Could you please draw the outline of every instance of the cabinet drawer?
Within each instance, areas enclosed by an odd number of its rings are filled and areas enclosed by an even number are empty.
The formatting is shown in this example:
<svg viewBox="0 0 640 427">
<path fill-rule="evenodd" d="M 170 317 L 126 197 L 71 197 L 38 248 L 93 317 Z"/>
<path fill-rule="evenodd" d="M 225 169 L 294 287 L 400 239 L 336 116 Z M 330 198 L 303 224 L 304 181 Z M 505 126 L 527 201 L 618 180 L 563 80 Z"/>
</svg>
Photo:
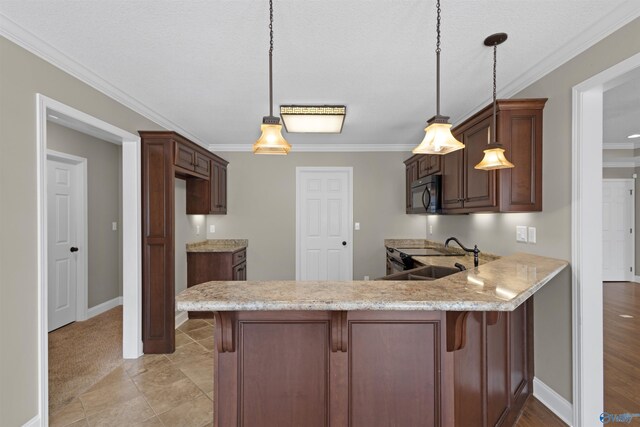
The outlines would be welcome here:
<svg viewBox="0 0 640 427">
<path fill-rule="evenodd" d="M 246 249 L 243 249 L 243 250 L 233 253 L 232 264 L 232 265 L 236 266 L 235 265 L 246 260 Z"/>
<path fill-rule="evenodd" d="M 242 263 L 234 267 L 233 268 L 233 280 L 236 281 L 245 281 L 246 279 L 246 262 L 242 262 Z"/>
</svg>

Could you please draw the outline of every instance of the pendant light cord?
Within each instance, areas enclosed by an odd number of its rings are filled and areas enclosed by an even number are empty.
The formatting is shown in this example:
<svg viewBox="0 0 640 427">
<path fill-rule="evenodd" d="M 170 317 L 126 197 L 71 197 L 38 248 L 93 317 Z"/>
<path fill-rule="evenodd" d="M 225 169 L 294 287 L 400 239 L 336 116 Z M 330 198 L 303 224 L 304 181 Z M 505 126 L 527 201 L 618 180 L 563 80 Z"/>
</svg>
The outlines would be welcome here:
<svg viewBox="0 0 640 427">
<path fill-rule="evenodd" d="M 493 123 L 492 127 L 493 131 L 493 138 L 492 142 L 498 141 L 496 137 L 497 133 L 496 125 L 497 127 L 497 118 L 496 120 L 497 112 L 497 97 L 496 93 L 497 81 L 497 44 L 494 44 L 493 49 Z"/>
<path fill-rule="evenodd" d="M 273 116 L 273 90 L 272 67 L 272 59 L 274 43 L 273 40 L 273 1 L 269 0 L 270 20 L 269 24 L 270 36 L 269 61 L 269 104 L 270 102 L 269 111 L 270 111 L 269 116 Z"/>
<path fill-rule="evenodd" d="M 436 55 L 436 115 L 440 117 L 440 54 L 441 50 L 440 46 L 441 42 L 440 40 L 441 36 L 440 35 L 441 13 L 440 0 L 437 0 L 436 6 L 437 8 L 437 23 L 436 28 L 437 32 Z"/>
</svg>

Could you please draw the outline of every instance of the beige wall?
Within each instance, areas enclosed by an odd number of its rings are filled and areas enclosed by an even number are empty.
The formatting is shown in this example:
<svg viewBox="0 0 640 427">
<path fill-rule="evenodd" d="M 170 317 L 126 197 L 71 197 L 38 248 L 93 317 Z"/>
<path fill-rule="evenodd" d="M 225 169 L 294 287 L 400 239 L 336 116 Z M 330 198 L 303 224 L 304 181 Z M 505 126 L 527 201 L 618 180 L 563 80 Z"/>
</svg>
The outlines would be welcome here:
<svg viewBox="0 0 640 427">
<path fill-rule="evenodd" d="M 186 181 L 181 179 L 175 179 L 175 209 L 174 213 L 175 223 L 174 235 L 175 259 L 175 291 L 176 295 L 186 288 L 187 278 L 187 262 L 185 244 L 206 239 L 205 224 L 205 215 L 186 215 Z M 196 226 L 200 225 L 200 235 L 196 234 Z"/>
<path fill-rule="evenodd" d="M 3 425 L 14 426 L 22 425 L 38 414 L 38 319 L 37 234 L 36 93 L 41 93 L 133 133 L 140 129 L 161 129 L 158 125 L 124 107 L 120 104 L 5 39 L 0 36 L 0 292 L 0 404 L 0 417 Z"/>
<path fill-rule="evenodd" d="M 121 219 L 122 200 L 121 187 L 121 155 L 122 151 L 120 146 L 53 123 L 48 122 L 47 133 L 47 143 L 49 149 L 85 158 L 87 159 L 87 181 L 88 247 L 88 307 L 90 308 L 115 298 L 122 296 Z M 112 222 L 118 222 L 118 231 L 112 231 Z"/>
<path fill-rule="evenodd" d="M 482 215 L 469 215 L 468 220 L 463 217 L 441 217 L 433 220 L 435 237 L 440 240 L 454 234 L 467 244 L 477 243 L 482 250 L 502 254 L 523 251 L 571 260 L 571 167 L 572 87 L 579 83 L 640 51 L 640 19 L 636 19 L 517 94 L 516 98 L 539 97 L 549 98 L 544 111 L 543 194 L 543 212 L 530 214 Z M 569 271 L 565 271 L 548 284 L 535 296 L 535 375 L 567 400 L 572 401 L 571 298 L 571 279 Z M 537 226 L 537 245 L 515 243 L 515 225 Z"/>
<path fill-rule="evenodd" d="M 404 211 L 405 203 L 405 172 L 403 160 L 409 157 L 411 153 L 397 152 L 393 153 L 292 153 L 287 156 L 257 156 L 250 153 L 217 153 L 230 162 L 228 170 L 228 214 L 224 216 L 207 216 L 207 223 L 216 225 L 216 233 L 208 234 L 208 238 L 245 238 L 249 240 L 247 259 L 248 280 L 295 279 L 295 246 L 296 178 L 295 171 L 297 166 L 353 166 L 353 212 L 354 222 L 361 222 L 361 231 L 353 231 L 354 240 L 353 275 L 355 279 L 362 279 L 366 274 L 372 279 L 385 274 L 384 238 L 423 237 L 427 217 L 420 215 L 406 215 Z"/>
</svg>

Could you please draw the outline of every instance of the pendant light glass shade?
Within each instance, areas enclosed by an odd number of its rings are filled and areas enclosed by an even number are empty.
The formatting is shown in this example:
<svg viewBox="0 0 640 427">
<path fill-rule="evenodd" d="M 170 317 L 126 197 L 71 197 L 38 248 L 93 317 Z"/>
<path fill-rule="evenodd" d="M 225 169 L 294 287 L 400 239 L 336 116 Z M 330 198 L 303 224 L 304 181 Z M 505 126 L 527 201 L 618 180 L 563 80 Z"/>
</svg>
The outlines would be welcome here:
<svg viewBox="0 0 640 427">
<path fill-rule="evenodd" d="M 452 125 L 447 122 L 445 117 L 444 123 L 442 120 L 430 120 L 428 125 L 425 129 L 425 136 L 421 143 L 411 151 L 415 154 L 434 154 L 443 155 L 466 147 L 452 135 L 451 130 Z"/>
<path fill-rule="evenodd" d="M 289 143 L 284 139 L 281 132 L 282 130 L 282 125 L 278 124 L 263 123 L 261 126 L 262 135 L 253 146 L 253 154 L 266 154 L 285 155 L 290 151 L 291 147 Z"/>
<path fill-rule="evenodd" d="M 440 0 L 437 0 L 436 5 L 437 16 L 436 33 L 437 34 L 436 41 L 436 115 L 428 121 L 428 125 L 425 129 L 425 137 L 417 147 L 411 151 L 415 154 L 428 154 L 443 155 L 461 149 L 465 147 L 463 143 L 455 139 L 450 130 L 452 125 L 448 121 L 449 117 L 440 114 L 440 55 L 441 51 L 440 44 L 441 33 L 440 29 L 441 17 L 441 13 Z"/>
<path fill-rule="evenodd" d="M 505 150 L 500 146 L 496 144 L 488 144 L 488 149 L 484 150 L 484 156 L 481 162 L 474 166 L 475 169 L 484 170 L 492 170 L 501 169 L 512 168 L 515 166 L 507 160 L 504 154 Z"/>
<path fill-rule="evenodd" d="M 258 140 L 253 144 L 253 154 L 264 154 L 287 155 L 291 148 L 290 144 L 286 141 L 282 135 L 282 126 L 279 118 L 273 115 L 273 80 L 272 76 L 273 60 L 273 0 L 269 0 L 269 23 L 270 37 L 269 60 L 269 115 L 264 117 L 262 122 L 261 129 L 262 134 Z"/>
<path fill-rule="evenodd" d="M 493 108 L 492 127 L 489 131 L 487 149 L 484 150 L 484 156 L 482 160 L 473 167 L 476 169 L 489 171 L 492 170 L 513 168 L 516 166 L 508 161 L 505 156 L 503 146 L 496 141 L 497 125 L 497 99 L 496 95 L 497 57 L 497 46 L 507 40 L 507 33 L 496 33 L 486 38 L 484 42 L 485 46 L 489 46 L 493 47 Z M 491 134 L 492 129 L 493 135 L 493 141 Z"/>
</svg>

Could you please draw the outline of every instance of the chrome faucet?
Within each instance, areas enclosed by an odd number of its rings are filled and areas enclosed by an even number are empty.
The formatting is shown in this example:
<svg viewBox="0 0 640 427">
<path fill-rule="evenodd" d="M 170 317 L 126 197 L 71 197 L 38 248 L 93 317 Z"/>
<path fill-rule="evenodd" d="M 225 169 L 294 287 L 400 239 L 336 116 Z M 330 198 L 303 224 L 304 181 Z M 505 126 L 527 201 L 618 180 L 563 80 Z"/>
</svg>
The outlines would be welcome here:
<svg viewBox="0 0 640 427">
<path fill-rule="evenodd" d="M 475 254 L 474 255 L 474 267 L 478 267 L 479 263 L 479 255 L 480 251 L 477 246 L 475 244 L 473 249 L 470 249 L 466 247 L 455 237 L 449 237 L 445 242 L 445 247 L 448 247 L 450 241 L 455 241 L 464 251 Z"/>
</svg>

